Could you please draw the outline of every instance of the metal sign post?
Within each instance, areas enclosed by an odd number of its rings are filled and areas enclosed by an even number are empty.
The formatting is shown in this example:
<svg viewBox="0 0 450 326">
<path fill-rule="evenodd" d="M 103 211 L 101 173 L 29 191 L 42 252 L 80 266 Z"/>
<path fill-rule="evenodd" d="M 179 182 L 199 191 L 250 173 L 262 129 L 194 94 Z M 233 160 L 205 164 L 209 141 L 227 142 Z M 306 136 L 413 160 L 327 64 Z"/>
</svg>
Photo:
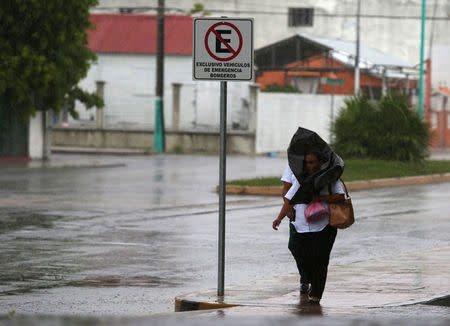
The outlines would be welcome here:
<svg viewBox="0 0 450 326">
<path fill-rule="evenodd" d="M 225 253 L 225 224 L 226 202 L 226 137 L 227 115 L 227 81 L 253 81 L 253 18 L 221 18 L 195 18 L 193 25 L 193 80 L 215 80 L 220 81 L 220 129 L 219 200 L 219 221 L 218 244 L 218 283 L 217 296 L 224 297 Z"/>
<path fill-rule="evenodd" d="M 218 296 L 224 296 L 224 283 L 225 251 L 225 219 L 226 197 L 226 136 L 227 114 L 227 81 L 221 81 L 220 84 L 220 148 L 219 181 L 219 221 L 218 244 Z"/>
</svg>

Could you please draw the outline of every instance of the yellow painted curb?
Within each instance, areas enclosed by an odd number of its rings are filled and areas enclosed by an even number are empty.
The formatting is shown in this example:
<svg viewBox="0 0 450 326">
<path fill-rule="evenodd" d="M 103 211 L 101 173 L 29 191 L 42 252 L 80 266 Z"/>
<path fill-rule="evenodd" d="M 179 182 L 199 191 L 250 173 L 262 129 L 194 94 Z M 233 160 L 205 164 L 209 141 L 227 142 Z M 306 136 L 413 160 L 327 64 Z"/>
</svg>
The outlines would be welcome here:
<svg viewBox="0 0 450 326">
<path fill-rule="evenodd" d="M 345 182 L 349 191 L 365 190 L 370 189 L 386 187 L 393 187 L 411 185 L 430 184 L 435 183 L 450 182 L 450 173 L 443 174 L 437 174 L 416 176 L 393 178 L 388 178 Z M 247 186 L 227 185 L 226 190 L 227 194 L 252 195 L 282 196 L 282 186 Z"/>
<path fill-rule="evenodd" d="M 223 308 L 227 308 L 239 306 L 238 304 L 217 303 L 207 302 L 200 302 L 182 299 L 183 298 L 175 298 L 175 312 L 187 311 L 204 310 L 218 309 Z"/>
</svg>

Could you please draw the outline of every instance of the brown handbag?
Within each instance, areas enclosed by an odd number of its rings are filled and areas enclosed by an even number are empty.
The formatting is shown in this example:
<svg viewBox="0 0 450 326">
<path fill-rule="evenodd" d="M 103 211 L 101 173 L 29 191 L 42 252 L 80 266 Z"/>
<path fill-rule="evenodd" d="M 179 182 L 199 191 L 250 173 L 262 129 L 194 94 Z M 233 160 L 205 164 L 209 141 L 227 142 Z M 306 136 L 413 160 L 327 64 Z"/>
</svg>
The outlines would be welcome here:
<svg viewBox="0 0 450 326">
<path fill-rule="evenodd" d="M 347 190 L 347 188 L 342 178 L 341 181 L 344 187 L 346 196 L 344 200 L 340 202 L 336 203 L 332 203 L 328 204 L 330 212 L 330 223 L 329 221 L 330 226 L 340 229 L 344 229 L 347 228 L 353 224 L 355 220 L 354 217 L 354 212 L 352 202 Z M 331 195 L 331 187 L 329 187 L 330 193 Z"/>
</svg>

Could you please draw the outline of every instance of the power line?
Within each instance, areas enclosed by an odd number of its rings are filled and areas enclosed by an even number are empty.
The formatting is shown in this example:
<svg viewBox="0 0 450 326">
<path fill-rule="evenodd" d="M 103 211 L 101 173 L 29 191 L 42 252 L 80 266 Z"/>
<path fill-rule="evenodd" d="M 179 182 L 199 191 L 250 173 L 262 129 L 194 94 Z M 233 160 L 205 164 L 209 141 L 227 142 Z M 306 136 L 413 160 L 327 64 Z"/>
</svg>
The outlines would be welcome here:
<svg viewBox="0 0 450 326">
<path fill-rule="evenodd" d="M 288 12 L 265 11 L 243 10 L 221 10 L 207 9 L 211 12 L 224 13 L 240 13 L 257 14 L 278 15 L 288 15 Z M 396 15 L 364 14 L 360 14 L 360 18 L 372 18 L 395 19 L 409 19 L 422 20 L 421 16 L 404 16 Z M 331 17 L 352 18 L 356 18 L 357 14 L 345 14 L 335 13 L 337 14 L 319 13 L 315 12 L 313 16 L 324 17 Z M 428 20 L 450 20 L 450 17 L 432 17 L 434 16 L 425 18 Z"/>
<path fill-rule="evenodd" d="M 208 12 L 221 14 L 225 13 L 244 14 L 273 15 L 287 15 L 290 14 L 286 11 L 269 11 L 247 10 L 233 10 L 215 9 L 211 9 L 205 8 Z M 375 19 L 398 19 L 421 20 L 421 16 L 411 16 L 393 15 L 371 14 L 361 14 L 360 17 L 362 18 Z M 121 9 L 125 11 L 128 9 L 134 12 L 143 12 L 151 10 L 157 11 L 158 7 L 124 7 L 120 6 L 114 7 L 96 7 L 93 9 L 102 11 L 105 10 L 113 10 L 111 9 L 119 10 Z M 332 17 L 347 18 L 356 18 L 356 14 L 349 14 L 335 13 L 337 14 L 321 13 L 315 12 L 313 16 L 320 17 L 327 17 L 334 18 Z M 183 9 L 171 7 L 166 7 L 165 10 L 167 12 L 176 12 L 185 14 L 189 14 L 189 11 Z M 450 20 L 450 17 L 440 16 L 437 17 L 433 15 L 434 16 L 427 16 L 426 19 L 429 20 L 447 21 Z"/>
</svg>

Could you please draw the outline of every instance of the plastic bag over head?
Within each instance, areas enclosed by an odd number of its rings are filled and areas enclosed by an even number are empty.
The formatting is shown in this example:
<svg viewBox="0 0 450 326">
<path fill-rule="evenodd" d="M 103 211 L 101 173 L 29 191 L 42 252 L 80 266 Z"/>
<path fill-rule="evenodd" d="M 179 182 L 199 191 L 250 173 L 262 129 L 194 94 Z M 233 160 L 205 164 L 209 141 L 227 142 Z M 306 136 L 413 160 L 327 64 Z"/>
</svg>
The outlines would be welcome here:
<svg viewBox="0 0 450 326">
<path fill-rule="evenodd" d="M 341 157 L 332 151 L 328 144 L 315 132 L 301 127 L 300 126 L 292 138 L 287 152 L 288 156 L 288 161 L 290 168 L 301 185 L 301 187 L 291 201 L 292 204 L 304 202 L 308 203 L 311 199 L 313 193 L 317 193 L 325 186 L 338 180 L 343 173 L 344 163 Z M 304 164 L 305 156 L 311 153 L 319 153 L 323 162 L 319 171 L 311 175 L 307 175 Z"/>
</svg>

